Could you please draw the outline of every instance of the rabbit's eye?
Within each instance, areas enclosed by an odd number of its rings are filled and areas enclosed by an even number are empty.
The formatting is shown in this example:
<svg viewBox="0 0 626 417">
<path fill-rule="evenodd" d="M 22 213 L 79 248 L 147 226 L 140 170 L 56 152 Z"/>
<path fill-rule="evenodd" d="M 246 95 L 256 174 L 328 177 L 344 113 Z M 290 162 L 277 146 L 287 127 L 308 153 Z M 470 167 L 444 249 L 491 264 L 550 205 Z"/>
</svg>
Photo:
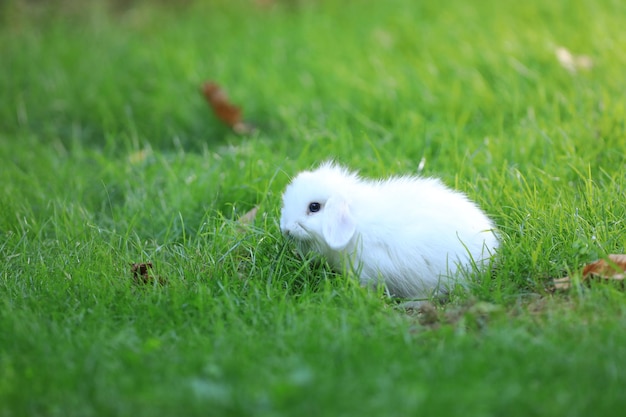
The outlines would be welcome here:
<svg viewBox="0 0 626 417">
<path fill-rule="evenodd" d="M 310 213 L 314 213 L 319 211 L 321 208 L 321 204 L 317 202 L 313 202 L 311 203 L 310 203 L 308 208 Z"/>
</svg>

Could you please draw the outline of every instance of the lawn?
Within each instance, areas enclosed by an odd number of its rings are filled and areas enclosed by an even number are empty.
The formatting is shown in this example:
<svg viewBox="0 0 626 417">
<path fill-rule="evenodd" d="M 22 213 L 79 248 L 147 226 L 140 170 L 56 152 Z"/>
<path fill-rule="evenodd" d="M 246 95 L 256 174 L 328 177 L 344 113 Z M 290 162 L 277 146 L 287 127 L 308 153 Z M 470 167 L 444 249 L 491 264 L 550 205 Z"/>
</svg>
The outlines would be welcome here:
<svg viewBox="0 0 626 417">
<path fill-rule="evenodd" d="M 626 295 L 620 285 L 598 284 L 552 293 L 550 280 L 568 275 L 578 279 L 583 265 L 610 254 L 626 252 L 626 52 L 626 3 L 617 0 L 491 1 L 334 0 L 103 2 L 10 0 L 0 3 L 0 387 L 0 416 L 395 416 L 422 415 L 504 416 L 620 416 L 626 406 Z M 409 174 L 437 177 L 473 198 L 495 222 L 503 239 L 492 270 L 473 276 L 470 287 L 420 313 L 332 271 L 320 258 L 301 259 L 281 235 L 278 225 L 282 191 L 294 174 L 332 158 L 370 177 Z M 238 134 L 218 119 L 200 93 L 202 84 L 217 81 L 255 131 Z M 148 277 L 132 272 L 132 264 L 149 262 Z"/>
</svg>

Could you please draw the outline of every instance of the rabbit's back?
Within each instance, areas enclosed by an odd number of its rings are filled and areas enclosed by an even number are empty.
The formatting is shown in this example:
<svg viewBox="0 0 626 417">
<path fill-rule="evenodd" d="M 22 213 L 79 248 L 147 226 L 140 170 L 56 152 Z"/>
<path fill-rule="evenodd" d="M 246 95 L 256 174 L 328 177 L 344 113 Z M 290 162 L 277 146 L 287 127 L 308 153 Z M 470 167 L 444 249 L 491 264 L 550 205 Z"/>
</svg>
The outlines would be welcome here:
<svg viewBox="0 0 626 417">
<path fill-rule="evenodd" d="M 459 265 L 466 266 L 474 262 L 479 263 L 498 245 L 492 223 L 482 211 L 463 194 L 445 187 L 439 180 L 405 177 L 379 182 L 365 183 L 362 191 L 356 194 L 352 205 L 358 224 L 358 236 L 353 247 L 362 282 L 371 283 L 383 279 L 390 292 L 398 296 L 411 296 L 417 294 L 424 294 L 427 290 L 436 288 L 440 280 L 457 275 Z"/>
</svg>

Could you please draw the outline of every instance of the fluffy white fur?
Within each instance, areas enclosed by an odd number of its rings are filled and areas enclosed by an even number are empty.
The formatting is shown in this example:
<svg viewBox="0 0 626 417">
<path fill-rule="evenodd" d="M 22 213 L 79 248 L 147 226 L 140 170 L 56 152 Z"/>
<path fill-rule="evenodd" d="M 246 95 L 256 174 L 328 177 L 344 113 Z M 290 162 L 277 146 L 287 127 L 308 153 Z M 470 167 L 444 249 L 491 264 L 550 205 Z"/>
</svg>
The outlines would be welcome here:
<svg viewBox="0 0 626 417">
<path fill-rule="evenodd" d="M 481 210 L 462 193 L 449 189 L 436 178 L 394 177 L 378 181 L 362 179 L 357 175 L 331 162 L 326 162 L 314 171 L 305 171 L 296 176 L 284 191 L 280 225 L 284 235 L 295 240 L 303 250 L 322 253 L 336 270 L 350 269 L 357 273 L 362 284 L 369 285 L 385 284 L 391 295 L 409 298 L 428 297 L 438 290 L 444 290 L 451 280 L 461 280 L 467 275 L 460 273 L 462 269 L 483 264 L 497 248 L 498 242 L 492 222 Z M 320 211 L 312 212 L 308 208 L 313 201 L 321 205 Z"/>
</svg>

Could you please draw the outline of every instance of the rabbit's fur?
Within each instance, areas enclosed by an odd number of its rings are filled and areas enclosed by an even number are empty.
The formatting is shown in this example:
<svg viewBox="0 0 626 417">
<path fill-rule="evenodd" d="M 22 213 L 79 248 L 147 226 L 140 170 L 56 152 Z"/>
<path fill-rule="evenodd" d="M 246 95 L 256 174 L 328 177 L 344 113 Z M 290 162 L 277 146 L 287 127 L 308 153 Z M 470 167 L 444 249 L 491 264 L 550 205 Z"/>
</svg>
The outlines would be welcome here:
<svg viewBox="0 0 626 417">
<path fill-rule="evenodd" d="M 364 285 L 384 284 L 391 295 L 407 298 L 429 297 L 435 290 L 446 290 L 440 284 L 450 284 L 451 279 L 462 281 L 466 275 L 461 272 L 474 266 L 481 267 L 499 245 L 493 224 L 480 208 L 460 192 L 449 189 L 437 179 L 408 176 L 390 178 L 382 180 L 367 180 L 332 162 L 326 162 L 315 170 L 299 173 L 284 191 L 280 225 L 282 233 L 297 242 L 304 251 L 315 251 L 324 255 L 332 267 L 340 271 L 353 270 Z"/>
</svg>

